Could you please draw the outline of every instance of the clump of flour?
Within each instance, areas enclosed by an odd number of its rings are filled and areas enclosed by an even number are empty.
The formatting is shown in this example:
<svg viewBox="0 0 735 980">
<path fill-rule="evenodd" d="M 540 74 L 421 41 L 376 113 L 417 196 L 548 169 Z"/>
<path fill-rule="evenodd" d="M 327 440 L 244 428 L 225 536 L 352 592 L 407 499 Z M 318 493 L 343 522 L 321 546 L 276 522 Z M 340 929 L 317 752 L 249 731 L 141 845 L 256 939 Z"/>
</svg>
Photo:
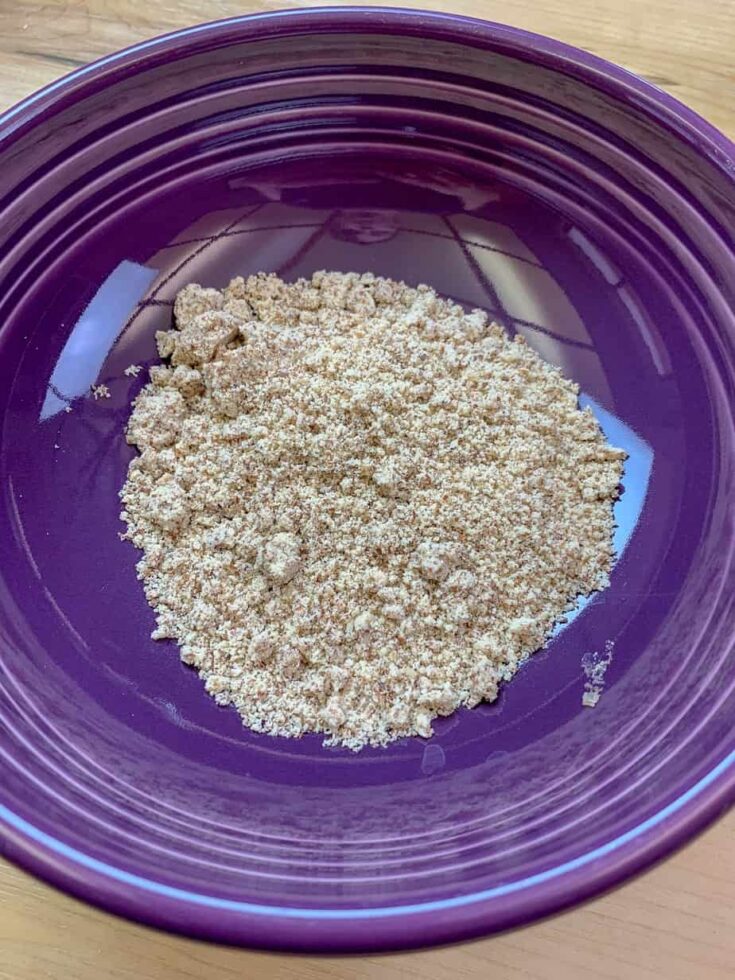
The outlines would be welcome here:
<svg viewBox="0 0 735 980">
<path fill-rule="evenodd" d="M 150 382 L 135 400 L 126 438 L 139 449 L 121 494 L 129 539 L 145 552 L 137 568 L 159 622 L 153 637 L 177 639 L 183 661 L 195 667 L 218 703 L 234 705 L 252 730 L 287 736 L 323 731 L 328 742 L 356 749 L 410 735 L 431 736 L 434 717 L 496 698 L 498 688 L 545 639 L 579 596 L 605 587 L 612 562 L 612 505 L 618 494 L 624 452 L 608 446 L 593 415 L 577 405 L 578 388 L 537 356 L 520 337 L 512 341 L 478 309 L 469 313 L 430 290 L 372 276 L 321 272 L 290 285 L 269 274 L 236 279 L 222 291 L 190 285 L 179 293 L 174 310 L 176 329 L 157 334 L 159 353 L 168 363 L 151 369 Z"/>
</svg>

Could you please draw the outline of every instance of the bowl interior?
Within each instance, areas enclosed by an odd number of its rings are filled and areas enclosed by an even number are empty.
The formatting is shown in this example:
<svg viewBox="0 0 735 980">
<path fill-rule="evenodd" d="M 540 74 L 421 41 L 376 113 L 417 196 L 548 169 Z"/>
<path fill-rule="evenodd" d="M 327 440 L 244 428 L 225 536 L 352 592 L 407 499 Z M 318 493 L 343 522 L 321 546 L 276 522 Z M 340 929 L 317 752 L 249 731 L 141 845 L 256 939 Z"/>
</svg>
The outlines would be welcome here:
<svg viewBox="0 0 735 980">
<path fill-rule="evenodd" d="M 404 941 L 453 937 L 534 915 L 533 891 L 562 870 L 572 875 L 571 898 L 613 873 L 614 855 L 717 768 L 732 750 L 733 679 L 727 585 L 732 539 L 732 296 L 735 268 L 725 235 L 732 228 L 733 184 L 708 143 L 647 104 L 636 81 L 592 79 L 586 63 L 510 32 L 441 18 L 396 15 L 387 34 L 376 16 L 343 13 L 247 19 L 128 55 L 6 120 L 0 139 L 6 219 L 0 232 L 2 392 L 0 630 L 0 809 L 15 853 L 84 893 L 133 914 L 222 938 L 346 947 L 367 915 L 404 915 Z M 154 332 L 169 327 L 174 294 L 188 281 L 223 287 L 233 275 L 272 270 L 289 280 L 322 269 L 366 271 L 431 286 L 471 308 L 481 306 L 579 383 L 612 441 L 628 450 L 612 586 L 594 599 L 504 688 L 497 702 L 438 721 L 436 737 L 358 753 L 322 747 L 321 738 L 275 739 L 244 730 L 235 711 L 216 706 L 171 643 L 152 642 L 153 617 L 135 575 L 136 550 L 120 537 L 118 492 L 133 452 L 123 437 L 131 400 L 146 380 L 124 375 L 127 365 L 156 363 Z M 587 658 L 610 653 L 603 696 L 594 710 L 581 707 Z M 424 909 L 443 911 L 442 928 L 407 927 Z M 361 943 L 402 942 L 374 921 Z M 469 909 L 484 901 L 482 921 L 452 918 L 448 909 Z M 276 939 L 248 924 L 252 915 L 273 919 Z M 89 393 L 93 383 L 106 383 L 112 397 L 95 401 Z M 151 894 L 180 911 L 150 912 Z"/>
</svg>

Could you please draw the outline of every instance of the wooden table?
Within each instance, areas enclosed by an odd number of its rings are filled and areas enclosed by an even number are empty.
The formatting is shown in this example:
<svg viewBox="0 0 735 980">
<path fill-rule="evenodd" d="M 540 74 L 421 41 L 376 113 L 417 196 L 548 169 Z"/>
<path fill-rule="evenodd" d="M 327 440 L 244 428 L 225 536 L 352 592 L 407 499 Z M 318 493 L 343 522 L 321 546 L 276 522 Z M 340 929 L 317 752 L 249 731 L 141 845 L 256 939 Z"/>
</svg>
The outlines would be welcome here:
<svg viewBox="0 0 735 980">
<path fill-rule="evenodd" d="M 366 980 L 448 980 L 452 978 L 606 980 L 677 980 L 731 978 L 735 975 L 735 816 L 734 812 L 698 840 L 658 868 L 613 893 L 552 920 L 511 934 L 449 949 L 383 957 L 339 958 L 286 957 L 221 948 L 162 934 L 114 918 L 76 902 L 6 864 L 0 863 L 0 980 L 182 980 L 205 977 L 209 980 Z M 486 17 L 555 36 L 620 63 L 670 91 L 735 137 L 735 0 L 442 0 L 402 1 L 404 5 L 430 7 Z M 208 19 L 283 6 L 284 2 L 241 3 L 236 0 L 18 0 L 0 0 L 0 109 L 89 60 L 148 37 Z"/>
</svg>

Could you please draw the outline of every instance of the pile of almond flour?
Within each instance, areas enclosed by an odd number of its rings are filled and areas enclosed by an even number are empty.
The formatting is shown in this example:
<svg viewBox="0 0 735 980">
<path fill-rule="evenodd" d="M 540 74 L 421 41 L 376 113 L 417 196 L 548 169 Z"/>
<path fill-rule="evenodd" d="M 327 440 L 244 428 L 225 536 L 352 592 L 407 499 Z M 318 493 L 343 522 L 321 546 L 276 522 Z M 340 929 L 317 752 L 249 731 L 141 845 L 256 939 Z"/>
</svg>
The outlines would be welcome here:
<svg viewBox="0 0 735 980">
<path fill-rule="evenodd" d="M 612 560 L 612 505 L 618 494 L 624 452 L 608 446 L 593 415 L 577 408 L 578 387 L 545 363 L 519 338 L 512 341 L 479 310 L 468 314 L 424 285 L 416 288 L 374 276 L 323 272 L 289 285 L 269 274 L 236 279 L 222 292 L 193 285 L 181 291 L 175 305 L 175 329 L 157 335 L 159 351 L 168 364 L 151 369 L 151 381 L 135 401 L 127 440 L 139 448 L 121 493 L 128 536 L 145 553 L 137 568 L 159 623 L 153 637 L 177 639 L 183 661 L 196 667 L 217 702 L 236 706 L 245 724 L 256 731 L 289 736 L 322 731 L 331 743 L 358 749 L 408 735 L 430 736 L 433 717 L 496 698 L 497 689 L 546 638 L 578 596 L 605 587 Z"/>
</svg>

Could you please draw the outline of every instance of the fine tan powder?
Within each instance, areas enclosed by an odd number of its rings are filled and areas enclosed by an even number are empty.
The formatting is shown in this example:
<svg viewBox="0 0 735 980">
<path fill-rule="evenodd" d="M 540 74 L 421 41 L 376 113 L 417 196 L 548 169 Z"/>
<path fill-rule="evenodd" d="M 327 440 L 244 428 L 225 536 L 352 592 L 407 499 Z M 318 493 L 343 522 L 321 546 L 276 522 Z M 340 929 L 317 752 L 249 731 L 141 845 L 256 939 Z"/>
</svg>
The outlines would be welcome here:
<svg viewBox="0 0 735 980">
<path fill-rule="evenodd" d="M 537 356 L 520 337 L 512 341 L 478 309 L 469 313 L 430 290 L 372 276 L 321 272 L 290 285 L 270 274 L 236 279 L 222 292 L 193 285 L 181 291 L 174 307 L 176 329 L 157 335 L 160 355 L 170 363 L 151 369 L 151 380 L 135 401 L 127 438 L 138 450 L 121 493 L 128 538 L 145 552 L 137 568 L 159 623 L 153 637 L 177 639 L 183 662 L 195 666 L 217 703 L 234 705 L 251 730 L 289 736 L 323 731 L 329 743 L 357 749 L 409 735 L 431 736 L 434 717 L 496 698 L 499 681 L 508 680 L 582 595 L 605 587 L 612 562 L 613 503 L 618 494 L 624 452 L 608 446 L 592 413 L 578 408 L 578 388 Z"/>
</svg>

